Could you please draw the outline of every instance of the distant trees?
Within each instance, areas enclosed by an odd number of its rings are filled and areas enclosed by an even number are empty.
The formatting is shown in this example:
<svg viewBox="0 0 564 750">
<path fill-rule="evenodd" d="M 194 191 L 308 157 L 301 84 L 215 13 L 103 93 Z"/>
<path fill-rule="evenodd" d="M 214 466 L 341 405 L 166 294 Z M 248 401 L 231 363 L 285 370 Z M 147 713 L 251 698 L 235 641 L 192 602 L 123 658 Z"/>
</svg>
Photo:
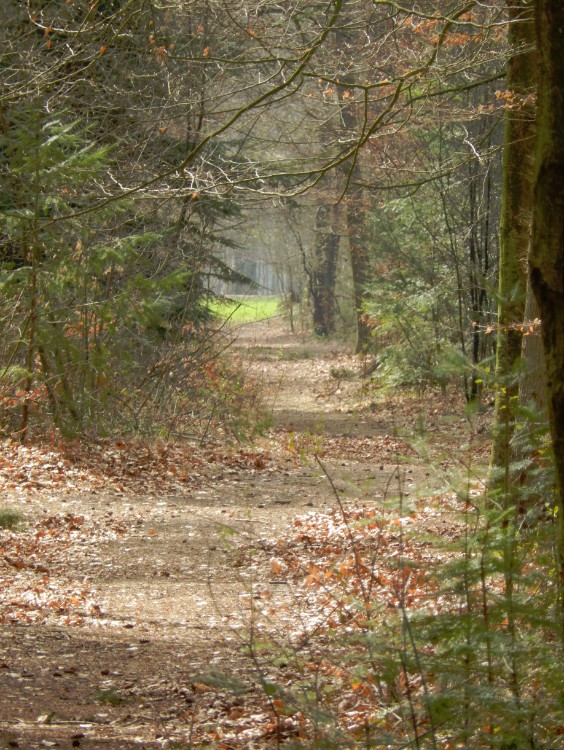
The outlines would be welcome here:
<svg viewBox="0 0 564 750">
<path fill-rule="evenodd" d="M 327 269 L 332 269 L 337 246 L 341 257 L 349 253 L 350 284 L 349 305 L 357 316 L 359 350 L 372 343 L 371 329 L 375 321 L 365 312 L 373 297 L 368 292 L 380 254 L 374 231 L 378 204 L 407 195 L 417 204 L 416 191 L 435 180 L 442 184 L 441 212 L 446 208 L 461 179 L 472 181 L 468 195 L 473 191 L 473 214 L 460 221 L 457 245 L 466 246 L 470 257 L 458 279 L 455 306 L 460 302 L 457 345 L 465 347 L 475 366 L 469 389 L 476 396 L 479 364 L 487 348 L 485 338 L 496 258 L 495 220 L 487 219 L 486 201 L 495 209 L 498 171 L 487 169 L 501 143 L 494 128 L 503 103 L 495 100 L 495 83 L 503 78 L 502 6 L 478 7 L 456 3 L 434 8 L 430 15 L 415 4 L 400 8 L 390 3 L 344 3 L 340 7 L 324 42 L 303 70 L 300 90 L 284 92 L 290 102 L 286 112 L 278 110 L 277 130 L 289 131 L 294 124 L 293 137 L 287 143 L 284 178 L 271 172 L 270 189 L 295 194 L 310 188 L 307 201 L 319 200 L 324 226 L 329 226 L 329 203 L 340 206 L 339 215 L 331 218 L 332 231 L 323 231 L 310 255 L 316 278 L 311 292 L 316 328 L 324 335 L 332 331 L 336 297 L 344 296 Z M 299 5 L 291 19 L 301 30 L 314 16 L 301 17 Z M 442 131 L 441 138 L 423 137 L 424 132 Z M 324 238 L 329 238 L 327 256 L 323 255 Z M 269 191 L 267 186 L 247 185 L 252 189 Z M 325 315 L 330 322 L 325 328 L 319 322 Z M 466 238 L 463 234 L 470 223 L 473 228 Z M 468 325 L 477 323 L 468 336 Z M 280 141 L 274 148 L 280 154 Z M 320 303 L 328 308 L 322 314 Z"/>
<path fill-rule="evenodd" d="M 399 367 L 404 381 L 446 383 L 454 376 L 462 380 L 468 400 L 479 397 L 482 362 L 492 354 L 493 303 L 497 260 L 497 216 L 500 210 L 500 113 L 507 121 L 501 255 L 498 373 L 511 368 L 519 352 L 526 277 L 524 261 L 530 217 L 531 131 L 533 114 L 531 4 L 525 0 L 508 3 L 440 2 L 430 12 L 419 3 L 355 2 L 268 4 L 258 1 L 197 0 L 189 4 L 110 0 L 89 5 L 59 1 L 23 4 L 10 0 L 0 10 L 5 42 L 0 60 L 4 80 L 0 100 L 3 145 L 1 261 L 8 339 L 4 344 L 4 381 L 29 404 L 37 380 L 54 415 L 81 401 L 70 386 L 69 339 L 80 337 L 82 362 L 75 366 L 81 394 L 89 381 L 101 389 L 102 361 L 93 366 L 93 344 L 143 332 L 156 361 L 202 319 L 211 276 L 242 281 L 222 260 L 222 249 L 235 241 L 234 223 L 246 220 L 245 201 L 278 196 L 315 216 L 316 241 L 303 246 L 315 328 L 322 335 L 334 334 L 344 293 L 342 260 L 348 251 L 349 306 L 357 321 L 359 350 L 379 340 L 388 345 L 387 366 Z M 39 354 L 40 339 L 56 329 L 62 343 Z M 127 315 L 107 310 L 126 294 L 134 301 Z M 538 293 L 541 264 L 533 249 L 534 288 Z M 61 303 L 56 314 L 46 311 L 51 296 Z M 506 59 L 509 63 L 506 90 L 500 90 Z"/>
<path fill-rule="evenodd" d="M 497 153 L 501 140 L 497 126 L 502 105 L 494 97 L 496 82 L 502 79 L 504 58 L 497 53 L 499 8 L 446 7 L 443 16 L 438 8 L 429 15 L 416 6 L 399 9 L 391 4 L 345 6 L 335 33 L 343 41 L 332 67 L 329 60 L 317 61 L 318 80 L 323 81 L 324 105 L 333 107 L 333 118 L 326 117 L 324 128 L 333 123 L 335 158 L 338 185 L 333 191 L 343 207 L 341 248 L 349 247 L 357 319 L 359 350 L 381 341 L 395 343 L 406 365 L 403 369 L 404 382 L 447 382 L 456 374 L 465 380 L 468 399 L 477 398 L 481 362 L 493 349 L 486 331 L 491 321 L 494 277 L 497 263 L 496 213 L 499 205 L 499 170 Z M 414 290 L 422 294 L 420 314 L 415 311 Z"/>
</svg>

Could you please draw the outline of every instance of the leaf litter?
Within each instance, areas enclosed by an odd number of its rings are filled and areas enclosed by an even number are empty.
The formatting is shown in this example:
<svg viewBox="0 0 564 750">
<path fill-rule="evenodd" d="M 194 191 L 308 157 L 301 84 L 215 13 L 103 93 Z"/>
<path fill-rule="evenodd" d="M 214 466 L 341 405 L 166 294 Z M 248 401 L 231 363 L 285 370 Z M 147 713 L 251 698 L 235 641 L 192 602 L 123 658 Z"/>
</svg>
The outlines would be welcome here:
<svg viewBox="0 0 564 750">
<path fill-rule="evenodd" d="M 307 744 L 313 727 L 308 685 L 317 680 L 326 689 L 335 731 L 354 732 L 370 718 L 397 730 L 397 717 L 385 710 L 379 686 L 348 668 L 339 633 L 366 632 L 367 602 L 388 624 L 390 638 L 395 637 L 393 618 L 400 608 L 444 607 L 427 572 L 442 553 L 424 537 L 429 532 L 455 538 L 461 501 L 452 491 L 431 492 L 430 459 L 420 459 L 406 435 L 424 418 L 428 429 L 470 441 L 480 434 L 460 413 L 460 404 L 423 398 L 382 397 L 359 378 L 361 360 L 321 348 L 306 358 L 253 358 L 251 346 L 249 371 L 260 380 L 276 420 L 273 430 L 249 449 L 128 440 L 24 446 L 5 440 L 0 461 L 0 487 L 6 504 L 21 509 L 26 524 L 19 531 L 0 529 L 0 673 L 7 677 L 0 689 L 1 705 L 11 705 L 0 723 L 14 747 L 55 746 L 172 748 L 177 743 L 224 748 L 271 747 L 287 741 Z M 295 341 L 278 329 L 259 333 L 272 347 L 295 347 Z M 313 458 L 319 455 L 336 485 L 332 490 Z M 474 440 L 476 456 L 483 452 L 484 438 Z M 445 461 L 438 449 L 431 460 Z"/>
</svg>

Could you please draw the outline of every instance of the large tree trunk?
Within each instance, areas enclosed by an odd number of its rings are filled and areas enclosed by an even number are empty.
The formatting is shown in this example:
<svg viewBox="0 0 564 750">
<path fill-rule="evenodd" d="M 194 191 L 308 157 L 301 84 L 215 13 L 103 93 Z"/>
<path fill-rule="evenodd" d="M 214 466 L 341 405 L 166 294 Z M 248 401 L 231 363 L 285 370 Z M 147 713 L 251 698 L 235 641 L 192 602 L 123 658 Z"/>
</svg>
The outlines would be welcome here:
<svg viewBox="0 0 564 750">
<path fill-rule="evenodd" d="M 532 244 L 529 258 L 532 287 L 538 303 L 542 321 L 542 335 L 546 362 L 548 405 L 558 485 L 559 548 L 561 581 L 561 604 L 564 603 L 563 587 L 564 583 L 564 84 L 564 3 L 560 0 L 535 0 L 539 71 L 536 162 Z"/>
<path fill-rule="evenodd" d="M 532 8 L 529 0 L 508 0 L 508 12 L 510 20 L 509 41 L 512 51 L 507 70 L 506 87 L 511 94 L 513 101 L 506 117 L 505 145 L 503 167 L 503 195 L 500 236 L 498 326 L 496 375 L 499 385 L 496 401 L 492 455 L 492 466 L 508 469 L 511 458 L 511 440 L 513 433 L 513 412 L 518 398 L 518 378 L 514 368 L 521 355 L 522 339 L 521 327 L 524 317 L 527 279 L 526 261 L 530 240 L 531 212 L 533 189 L 534 157 L 534 106 L 532 102 L 535 79 L 536 57 L 534 49 L 535 36 Z"/>
<path fill-rule="evenodd" d="M 526 419 L 521 418 L 513 436 L 511 456 L 516 468 L 512 475 L 512 481 L 520 488 L 518 497 L 520 510 L 526 512 L 533 509 L 537 512 L 543 509 L 546 499 L 543 491 L 535 480 L 535 471 L 532 479 L 527 464 L 532 468 L 537 462 L 535 458 L 536 452 L 547 431 L 547 404 L 546 365 L 539 322 L 540 311 L 529 282 L 527 293 L 522 350 L 522 365 L 519 386 L 519 400 L 520 414 L 527 414 Z"/>
</svg>

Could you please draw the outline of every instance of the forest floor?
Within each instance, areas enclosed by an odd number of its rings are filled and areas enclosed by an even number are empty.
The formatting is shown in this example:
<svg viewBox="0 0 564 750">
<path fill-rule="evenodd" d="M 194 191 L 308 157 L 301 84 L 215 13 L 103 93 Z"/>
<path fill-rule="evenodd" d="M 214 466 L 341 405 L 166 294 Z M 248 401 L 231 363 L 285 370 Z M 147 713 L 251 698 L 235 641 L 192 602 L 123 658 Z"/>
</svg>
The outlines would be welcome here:
<svg viewBox="0 0 564 750">
<path fill-rule="evenodd" d="M 431 567 L 436 550 L 423 539 L 429 531 L 447 538 L 457 537 L 461 502 L 450 485 L 453 475 L 463 476 L 471 487 L 479 485 L 479 468 L 487 458 L 486 424 L 489 415 L 467 418 L 460 398 L 441 399 L 434 391 L 417 396 L 379 391 L 363 373 L 363 361 L 339 348 L 288 332 L 286 323 L 278 318 L 241 327 L 235 345 L 272 414 L 271 430 L 249 446 L 190 446 L 160 442 L 107 441 L 95 444 L 20 445 L 5 441 L 0 456 L 1 506 L 19 509 L 26 521 L 19 531 L 0 530 L 0 748 L 267 748 L 307 736 L 307 712 L 287 711 L 281 689 L 263 686 L 282 685 L 288 695 L 305 681 L 301 670 L 319 671 L 320 642 L 315 640 L 336 612 L 342 624 L 346 607 L 339 601 L 330 614 L 310 585 L 351 542 L 350 520 L 378 515 L 377 536 L 388 560 L 408 554 Z M 350 729 L 365 710 L 352 682 L 338 700 Z M 376 597 L 383 608 L 397 606 L 398 590 L 381 571 Z"/>
</svg>

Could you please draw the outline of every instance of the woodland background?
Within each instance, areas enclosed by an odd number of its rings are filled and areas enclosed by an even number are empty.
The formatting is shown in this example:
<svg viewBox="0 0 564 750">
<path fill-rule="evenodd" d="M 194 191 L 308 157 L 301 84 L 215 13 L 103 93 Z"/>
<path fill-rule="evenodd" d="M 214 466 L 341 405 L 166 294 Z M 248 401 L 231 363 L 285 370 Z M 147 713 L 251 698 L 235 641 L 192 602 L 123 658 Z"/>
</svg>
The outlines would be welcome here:
<svg viewBox="0 0 564 750">
<path fill-rule="evenodd" d="M 6 439 L 32 445 L 73 439 L 88 442 L 132 436 L 151 441 L 241 440 L 268 426 L 260 400 L 229 345 L 228 320 L 237 318 L 237 295 L 276 294 L 293 331 L 312 330 L 320 340 L 346 341 L 363 360 L 363 374 L 374 387 L 444 399 L 459 393 L 469 416 L 492 409 L 490 465 L 473 468 L 483 484 L 463 550 L 445 577 L 460 600 L 455 632 L 447 637 L 438 618 L 421 617 L 421 633 L 415 637 L 406 606 L 400 607 L 399 626 L 410 645 L 400 656 L 400 669 L 427 675 L 417 702 L 404 679 L 416 737 L 406 747 L 436 746 L 443 724 L 461 729 L 451 747 L 551 748 L 562 738 L 561 682 L 553 664 L 564 634 L 564 262 L 563 9 L 559 0 L 415 1 L 355 0 L 268 2 L 261 0 L 5 0 L 0 9 L 0 319 L 0 427 Z M 353 649 L 370 649 L 373 622 L 362 570 L 355 606 L 363 611 Z M 428 670 L 421 667 L 416 643 L 441 644 Z M 387 657 L 358 675 L 384 682 Z M 430 722 L 421 736 L 415 714 L 423 710 Z"/>
</svg>

